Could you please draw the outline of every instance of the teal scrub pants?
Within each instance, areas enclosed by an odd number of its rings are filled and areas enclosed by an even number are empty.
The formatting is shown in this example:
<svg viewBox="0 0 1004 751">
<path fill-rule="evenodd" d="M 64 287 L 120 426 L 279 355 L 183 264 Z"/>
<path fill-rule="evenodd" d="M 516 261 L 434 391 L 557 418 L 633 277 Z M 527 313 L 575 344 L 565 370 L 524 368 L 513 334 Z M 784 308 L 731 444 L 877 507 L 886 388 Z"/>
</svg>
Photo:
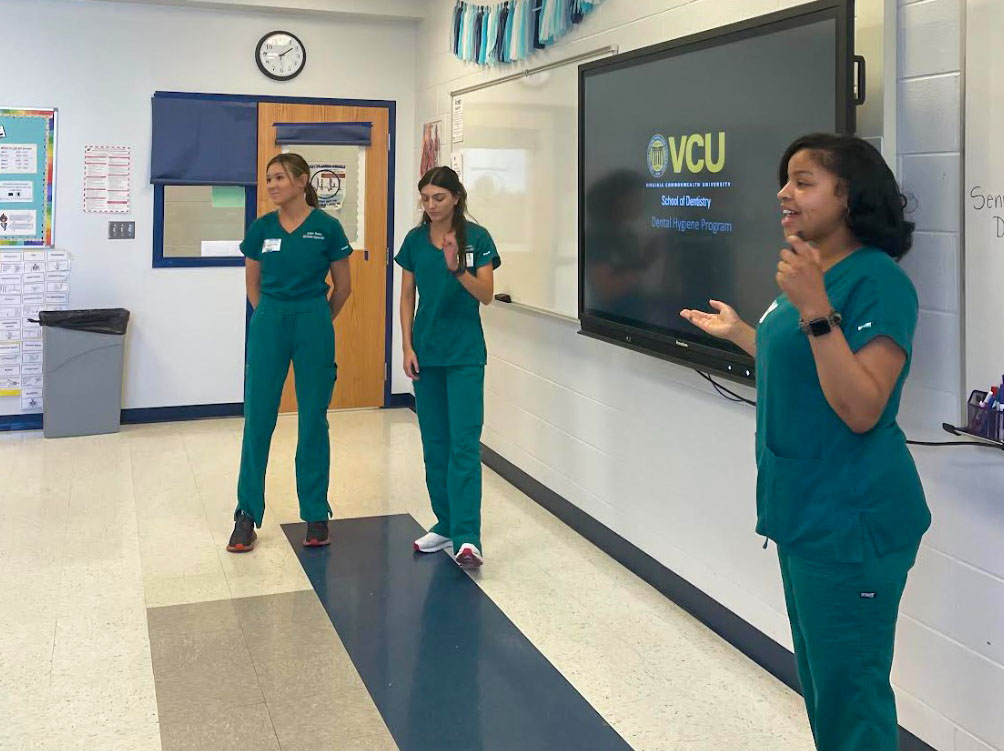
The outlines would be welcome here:
<svg viewBox="0 0 1004 751">
<path fill-rule="evenodd" d="M 330 468 L 329 427 L 327 417 L 336 378 L 334 331 L 328 303 L 324 296 L 302 301 L 284 301 L 262 297 L 251 321 L 248 335 L 245 392 L 245 420 L 238 490 L 237 512 L 245 512 L 260 528 L 265 510 L 265 479 L 271 440 L 276 423 L 284 384 L 292 361 L 298 410 L 298 438 L 295 465 L 301 519 L 308 522 L 328 520 L 331 512 L 327 497 Z"/>
<path fill-rule="evenodd" d="M 895 751 L 899 748 L 897 713 L 890 680 L 897 616 L 908 573 L 915 561 L 919 545 L 879 557 L 869 539 L 865 541 L 865 560 L 859 563 L 820 563 L 806 560 L 779 548 L 780 565 L 788 614 L 792 631 L 797 667 L 810 724 L 818 751 Z"/>
<path fill-rule="evenodd" d="M 483 401 L 484 365 L 473 366 L 421 367 L 419 380 L 414 382 L 417 412 L 423 445 L 427 487 L 432 507 L 438 521 L 431 531 L 452 539 L 455 552 L 465 543 L 473 544 L 481 551 L 481 510 L 482 484 L 480 442 L 483 423 Z"/>
</svg>

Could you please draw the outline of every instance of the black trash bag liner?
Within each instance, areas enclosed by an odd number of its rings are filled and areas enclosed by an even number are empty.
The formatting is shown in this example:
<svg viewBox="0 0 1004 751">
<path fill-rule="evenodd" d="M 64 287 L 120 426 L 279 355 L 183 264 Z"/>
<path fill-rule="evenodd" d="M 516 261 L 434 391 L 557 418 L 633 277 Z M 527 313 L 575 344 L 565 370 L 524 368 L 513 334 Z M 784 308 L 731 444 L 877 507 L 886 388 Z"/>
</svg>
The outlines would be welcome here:
<svg viewBox="0 0 1004 751">
<path fill-rule="evenodd" d="M 44 326 L 87 332 L 116 335 L 125 335 L 130 314 L 128 310 L 120 308 L 108 309 L 73 310 L 61 311 L 40 311 L 38 322 Z"/>
</svg>

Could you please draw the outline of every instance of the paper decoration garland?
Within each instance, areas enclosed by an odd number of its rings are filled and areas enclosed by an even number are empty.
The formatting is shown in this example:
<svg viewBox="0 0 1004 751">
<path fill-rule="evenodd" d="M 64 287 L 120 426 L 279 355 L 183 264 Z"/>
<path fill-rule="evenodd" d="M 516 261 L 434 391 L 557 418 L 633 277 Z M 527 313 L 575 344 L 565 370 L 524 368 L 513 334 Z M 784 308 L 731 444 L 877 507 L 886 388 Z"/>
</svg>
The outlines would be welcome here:
<svg viewBox="0 0 1004 751">
<path fill-rule="evenodd" d="M 453 12 L 451 43 L 452 51 L 459 59 L 488 66 L 514 62 L 525 59 L 535 52 L 553 45 L 586 17 L 603 0 L 509 0 L 492 4 L 480 4 L 458 0 Z"/>
</svg>

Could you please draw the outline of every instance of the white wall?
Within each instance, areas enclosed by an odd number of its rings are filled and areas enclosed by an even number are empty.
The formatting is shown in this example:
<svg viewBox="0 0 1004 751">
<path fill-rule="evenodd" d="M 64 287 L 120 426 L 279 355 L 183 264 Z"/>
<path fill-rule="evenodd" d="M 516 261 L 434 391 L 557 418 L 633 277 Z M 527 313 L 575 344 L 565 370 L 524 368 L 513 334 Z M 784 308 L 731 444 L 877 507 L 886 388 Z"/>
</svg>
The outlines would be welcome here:
<svg viewBox="0 0 1004 751">
<path fill-rule="evenodd" d="M 1001 458 L 985 450 L 953 449 L 947 452 L 928 449 L 918 455 L 935 518 L 903 607 L 908 618 L 901 631 L 900 650 L 916 659 L 900 659 L 895 676 L 913 694 L 901 702 L 906 712 L 939 748 L 969 749 L 1004 748 L 1004 605 L 1004 505 L 999 494 L 1004 480 Z M 932 424 L 958 417 L 960 405 L 974 384 L 963 383 L 962 303 L 961 272 L 964 252 L 961 232 L 964 0 L 899 0 L 899 167 L 904 186 L 917 204 L 915 248 L 903 263 L 915 282 L 921 302 L 914 373 L 909 382 L 910 423 L 918 431 L 923 417 Z M 987 330 L 966 332 L 969 337 L 987 336 Z M 1004 43 L 1004 29 L 997 30 Z"/>
<path fill-rule="evenodd" d="M 722 400 L 686 369 L 577 336 L 577 326 L 499 306 L 489 306 L 484 315 L 489 351 L 485 443 L 787 647 L 791 647 L 775 555 L 764 551 L 754 533 L 753 413 Z M 895 675 L 903 724 L 938 749 L 960 751 L 1004 749 L 1004 596 L 1004 463 L 996 453 L 977 449 L 920 449 L 915 452 L 935 519 L 909 586 L 901 618 Z M 960 216 L 959 150 L 961 0 L 919 0 L 900 7 L 900 168 L 908 190 L 917 198 L 918 246 L 906 264 L 917 285 L 923 307 L 904 422 L 916 438 L 936 437 L 940 422 L 957 420 L 962 392 L 959 306 Z M 616 43 L 624 51 L 798 4 L 796 0 L 608 0 L 563 44 L 535 58 L 534 65 Z M 450 91 L 499 75 L 459 62 L 449 54 L 447 39 L 453 0 L 433 0 L 419 32 L 418 120 L 449 115 Z"/>
<path fill-rule="evenodd" d="M 917 353 L 907 401 L 914 405 L 926 404 L 947 417 L 958 411 L 963 393 L 962 374 L 961 257 L 962 39 L 962 0 L 900 1 L 900 11 L 898 144 L 900 153 L 898 171 L 905 189 L 917 207 L 915 245 L 903 264 L 916 283 L 921 304 L 916 343 Z"/>
<path fill-rule="evenodd" d="M 55 236 L 57 246 L 73 252 L 71 307 L 124 307 L 131 310 L 124 406 L 130 408 L 239 402 L 243 400 L 244 303 L 243 268 L 151 269 L 153 192 L 149 182 L 150 138 L 150 99 L 155 90 L 396 100 L 398 104 L 398 196 L 413 189 L 415 27 L 399 23 L 330 20 L 319 17 L 66 0 L 0 0 L 0 14 L 7 29 L 28 29 L 39 54 L 8 54 L 4 62 L 3 105 L 59 107 Z M 133 213 L 126 218 L 82 213 L 82 151 L 86 144 L 130 144 L 134 154 Z M 288 84 L 274 82 L 259 73 L 252 55 L 260 35 L 275 28 L 285 28 L 299 35 L 308 49 L 308 63 L 302 75 Z M 131 218 L 138 224 L 136 241 L 107 241 L 108 219 Z M 397 240 L 407 231 L 411 216 L 406 204 L 399 204 L 395 232 Z M 0 400 L 0 415 L 19 413 L 17 399 Z"/>
</svg>

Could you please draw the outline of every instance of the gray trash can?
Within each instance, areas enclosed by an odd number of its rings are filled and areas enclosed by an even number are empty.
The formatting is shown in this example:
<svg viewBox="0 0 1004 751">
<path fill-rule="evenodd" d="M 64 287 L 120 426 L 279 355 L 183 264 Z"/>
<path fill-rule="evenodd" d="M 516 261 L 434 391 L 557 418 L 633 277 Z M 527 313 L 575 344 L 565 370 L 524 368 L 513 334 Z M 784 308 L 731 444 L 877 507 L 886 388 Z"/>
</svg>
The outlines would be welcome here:
<svg viewBox="0 0 1004 751">
<path fill-rule="evenodd" d="M 124 337 L 130 312 L 122 308 L 97 310 L 41 311 L 38 317 L 42 327 L 44 372 L 43 389 L 43 434 L 48 438 L 95 435 L 118 432 L 120 428 Z"/>
</svg>

